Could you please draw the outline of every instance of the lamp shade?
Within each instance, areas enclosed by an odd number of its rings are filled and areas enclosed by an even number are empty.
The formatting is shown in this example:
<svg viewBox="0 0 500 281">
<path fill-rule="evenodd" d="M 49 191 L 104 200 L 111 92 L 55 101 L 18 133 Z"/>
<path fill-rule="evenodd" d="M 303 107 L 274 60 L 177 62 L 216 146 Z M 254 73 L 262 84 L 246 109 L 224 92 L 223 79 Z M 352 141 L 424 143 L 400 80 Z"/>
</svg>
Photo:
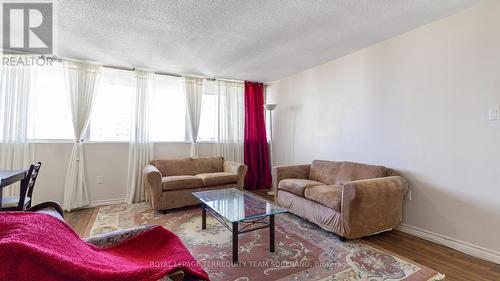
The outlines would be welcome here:
<svg viewBox="0 0 500 281">
<path fill-rule="evenodd" d="M 273 111 L 277 106 L 277 104 L 265 104 L 264 106 L 266 110 L 271 111 Z"/>
</svg>

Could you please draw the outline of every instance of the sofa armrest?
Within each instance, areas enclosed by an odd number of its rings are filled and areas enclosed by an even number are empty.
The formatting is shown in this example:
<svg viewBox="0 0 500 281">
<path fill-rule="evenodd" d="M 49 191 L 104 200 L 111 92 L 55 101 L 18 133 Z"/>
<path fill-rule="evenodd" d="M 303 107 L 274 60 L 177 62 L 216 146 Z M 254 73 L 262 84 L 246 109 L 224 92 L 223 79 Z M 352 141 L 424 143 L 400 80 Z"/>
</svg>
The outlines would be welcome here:
<svg viewBox="0 0 500 281">
<path fill-rule="evenodd" d="M 232 161 L 225 160 L 223 164 L 223 171 L 225 172 L 234 174 L 238 175 L 238 179 L 237 186 L 238 184 L 238 189 L 243 190 L 245 178 L 248 169 L 246 165 L 244 164 Z"/>
<path fill-rule="evenodd" d="M 401 223 L 402 219 L 402 208 L 404 196 L 408 189 L 408 184 L 407 180 L 400 176 L 392 176 L 386 177 L 348 182 L 343 185 L 341 209 L 342 216 L 346 229 L 346 238 L 356 238 L 382 230 L 393 228 Z"/>
<path fill-rule="evenodd" d="M 308 179 L 311 165 L 309 164 L 303 164 L 299 165 L 287 165 L 275 166 L 272 168 L 273 188 L 276 195 L 277 188 L 280 181 L 286 179 Z"/>
<path fill-rule="evenodd" d="M 52 201 L 48 201 L 35 205 L 25 210 L 28 212 L 36 212 L 45 213 L 53 216 L 59 219 L 64 221 L 64 213 L 62 208 L 59 203 Z"/>
<path fill-rule="evenodd" d="M 162 176 L 159 170 L 153 165 L 148 164 L 143 168 L 144 182 L 144 186 L 147 197 L 153 206 L 153 209 L 160 202 L 160 198 L 162 193 L 162 188 L 161 184 L 162 180 Z"/>
<path fill-rule="evenodd" d="M 126 229 L 117 230 L 105 233 L 92 236 L 84 239 L 88 243 L 92 244 L 97 247 L 102 248 L 109 248 L 114 246 L 126 240 L 136 236 L 143 232 L 153 228 L 155 226 L 140 226 L 137 227 Z M 185 274 L 182 270 L 177 270 L 158 280 L 159 281 L 180 281 L 184 280 Z"/>
<path fill-rule="evenodd" d="M 132 228 L 124 229 L 117 230 L 109 232 L 88 237 L 88 238 L 83 239 L 88 243 L 92 244 L 97 247 L 102 248 L 109 248 L 114 246 L 128 239 L 136 236 L 145 231 L 153 228 L 155 226 L 151 226 L 141 226 Z"/>
</svg>

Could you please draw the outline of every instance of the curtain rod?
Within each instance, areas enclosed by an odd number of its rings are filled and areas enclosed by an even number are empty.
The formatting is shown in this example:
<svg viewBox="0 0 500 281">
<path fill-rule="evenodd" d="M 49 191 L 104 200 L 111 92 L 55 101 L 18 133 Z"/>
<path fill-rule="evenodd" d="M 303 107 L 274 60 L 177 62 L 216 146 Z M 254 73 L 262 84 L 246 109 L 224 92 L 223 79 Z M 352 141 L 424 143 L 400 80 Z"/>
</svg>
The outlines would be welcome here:
<svg viewBox="0 0 500 281">
<path fill-rule="evenodd" d="M 245 82 L 245 81 L 233 79 L 221 78 L 211 77 L 196 75 L 183 75 L 175 73 L 160 72 L 156 71 L 151 71 L 155 74 L 164 76 L 177 77 L 183 77 L 185 76 L 197 78 L 214 81 L 218 80 L 222 81 L 235 82 Z M 109 65 L 97 63 L 99 64 L 103 67 L 113 69 L 115 69 L 127 71 L 134 71 L 138 69 L 139 68 L 131 67 L 113 65 Z M 58 57 L 54 55 L 49 57 L 54 60 L 52 61 L 63 62 L 65 61 L 70 62 L 83 62 L 88 63 L 90 62 L 86 61 L 75 59 L 64 58 Z M 45 58 L 44 54 L 39 57 Z M 93 62 L 96 63 L 98 62 Z"/>
<path fill-rule="evenodd" d="M 108 65 L 97 62 L 93 62 L 75 59 L 64 58 L 54 55 L 50 56 L 46 56 L 42 54 L 30 54 L 25 52 L 19 51 L 15 51 L 20 55 L 26 55 L 24 56 L 32 55 L 39 56 L 42 58 L 50 57 L 54 61 L 61 62 L 66 61 L 71 62 L 71 61 L 75 62 L 94 63 L 100 64 L 102 67 L 127 71 L 134 71 L 138 68 L 132 67 L 121 66 L 113 65 Z M 185 76 L 197 78 L 214 81 L 219 80 L 219 81 L 236 82 L 246 82 L 243 80 L 224 78 L 220 78 L 204 76 L 196 75 L 182 75 L 182 74 L 152 71 L 153 72 L 158 75 L 174 77 L 178 77 L 180 78 Z M 3 52 L 3 48 L 0 48 L 0 55 L 4 55 Z M 262 82 L 265 87 L 269 84 Z"/>
</svg>

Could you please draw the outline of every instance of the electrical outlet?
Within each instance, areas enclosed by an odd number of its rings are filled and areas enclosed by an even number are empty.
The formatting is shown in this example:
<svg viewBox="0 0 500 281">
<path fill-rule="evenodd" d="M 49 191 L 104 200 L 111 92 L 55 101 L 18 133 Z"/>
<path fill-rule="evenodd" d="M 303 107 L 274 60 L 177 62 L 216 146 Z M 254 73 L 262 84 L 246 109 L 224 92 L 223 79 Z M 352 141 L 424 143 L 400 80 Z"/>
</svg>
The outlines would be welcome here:
<svg viewBox="0 0 500 281">
<path fill-rule="evenodd" d="M 405 200 L 411 201 L 412 199 L 412 194 L 410 188 L 406 193 L 404 197 Z"/>
<path fill-rule="evenodd" d="M 490 108 L 489 109 L 489 120 L 491 121 L 496 120 L 500 120 L 500 106 L 496 106 L 498 107 Z"/>
<path fill-rule="evenodd" d="M 97 184 L 103 184 L 104 183 L 104 179 L 103 176 L 97 176 L 96 180 L 97 182 Z"/>
</svg>

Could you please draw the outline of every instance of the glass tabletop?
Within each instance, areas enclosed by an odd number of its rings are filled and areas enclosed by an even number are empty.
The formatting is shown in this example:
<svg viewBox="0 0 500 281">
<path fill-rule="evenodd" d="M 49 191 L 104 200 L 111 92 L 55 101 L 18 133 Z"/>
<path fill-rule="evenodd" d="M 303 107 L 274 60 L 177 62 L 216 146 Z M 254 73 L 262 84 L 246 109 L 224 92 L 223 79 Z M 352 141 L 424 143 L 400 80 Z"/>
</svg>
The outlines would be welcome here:
<svg viewBox="0 0 500 281">
<path fill-rule="evenodd" d="M 255 219 L 275 214 L 284 213 L 288 210 L 279 207 L 265 200 L 234 188 L 229 189 L 213 190 L 208 191 L 194 192 L 193 195 L 203 202 L 206 205 L 230 222 L 238 222 L 251 219 Z"/>
</svg>

